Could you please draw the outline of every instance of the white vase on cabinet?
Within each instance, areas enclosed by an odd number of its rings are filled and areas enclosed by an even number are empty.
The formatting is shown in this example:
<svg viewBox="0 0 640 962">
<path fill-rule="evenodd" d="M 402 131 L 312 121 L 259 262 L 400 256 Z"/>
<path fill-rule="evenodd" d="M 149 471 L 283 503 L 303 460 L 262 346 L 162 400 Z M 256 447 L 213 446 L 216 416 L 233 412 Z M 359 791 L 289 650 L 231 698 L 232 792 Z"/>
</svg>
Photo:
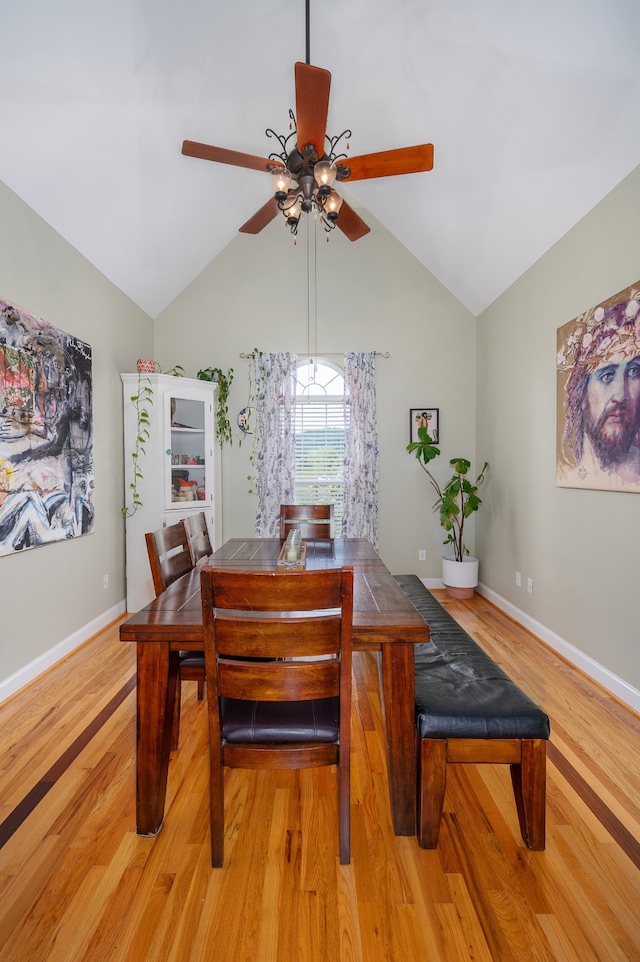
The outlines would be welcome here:
<svg viewBox="0 0 640 962">
<path fill-rule="evenodd" d="M 167 375 L 122 373 L 124 421 L 124 495 L 128 513 L 126 517 L 126 568 L 127 612 L 139 611 L 155 597 L 145 541 L 145 533 L 176 522 L 190 514 L 204 510 L 212 546 L 217 549 L 221 542 L 221 502 L 220 449 L 215 440 L 215 419 L 216 383 Z M 148 437 L 137 460 L 141 476 L 136 483 L 141 505 L 132 514 L 131 485 L 134 479 L 134 453 L 138 431 L 137 410 L 131 398 L 139 395 L 141 382 L 139 376 L 150 389 Z"/>
</svg>

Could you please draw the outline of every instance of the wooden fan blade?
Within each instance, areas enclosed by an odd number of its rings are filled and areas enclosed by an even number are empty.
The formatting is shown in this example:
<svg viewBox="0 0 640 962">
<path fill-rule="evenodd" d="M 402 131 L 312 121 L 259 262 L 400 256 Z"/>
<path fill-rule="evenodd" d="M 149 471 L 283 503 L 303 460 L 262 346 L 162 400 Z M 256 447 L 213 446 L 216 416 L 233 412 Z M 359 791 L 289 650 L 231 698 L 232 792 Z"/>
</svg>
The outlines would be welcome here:
<svg viewBox="0 0 640 962">
<path fill-rule="evenodd" d="M 337 225 L 347 237 L 350 241 L 355 241 L 370 232 L 370 228 L 350 206 L 343 200 L 338 216 Z"/>
<path fill-rule="evenodd" d="M 313 144 L 319 158 L 323 156 L 330 94 L 331 75 L 329 71 L 306 63 L 297 62 L 294 67 L 296 96 L 297 145 L 300 152 L 303 147 Z"/>
<path fill-rule="evenodd" d="M 273 165 L 273 161 L 263 158 L 227 149 L 185 140 L 182 147 L 182 154 L 188 156 L 240 167 L 259 170 L 265 172 Z"/>
<path fill-rule="evenodd" d="M 256 234 L 263 230 L 275 217 L 279 212 L 276 200 L 272 197 L 268 202 L 253 215 L 244 225 L 239 228 L 240 232 L 251 234 Z"/>
<path fill-rule="evenodd" d="M 352 181 L 371 178 L 399 175 L 432 170 L 434 150 L 432 143 L 368 154 L 346 159 L 343 163 L 350 168 L 351 174 L 344 181 Z"/>
</svg>

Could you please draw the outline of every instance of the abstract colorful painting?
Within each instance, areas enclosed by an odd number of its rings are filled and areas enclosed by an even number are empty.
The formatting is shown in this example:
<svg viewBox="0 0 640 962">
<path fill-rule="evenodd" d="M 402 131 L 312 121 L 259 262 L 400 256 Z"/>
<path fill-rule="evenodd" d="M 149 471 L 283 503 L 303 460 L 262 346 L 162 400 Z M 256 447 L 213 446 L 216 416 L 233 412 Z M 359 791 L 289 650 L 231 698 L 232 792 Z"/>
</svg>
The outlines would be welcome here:
<svg viewBox="0 0 640 962">
<path fill-rule="evenodd" d="M 0 299 L 0 556 L 89 533 L 94 531 L 93 464 L 92 351 L 88 344 L 26 312 L 16 305 Z"/>
<path fill-rule="evenodd" d="M 557 486 L 640 492 L 640 280 L 561 327 L 557 333 Z"/>
</svg>

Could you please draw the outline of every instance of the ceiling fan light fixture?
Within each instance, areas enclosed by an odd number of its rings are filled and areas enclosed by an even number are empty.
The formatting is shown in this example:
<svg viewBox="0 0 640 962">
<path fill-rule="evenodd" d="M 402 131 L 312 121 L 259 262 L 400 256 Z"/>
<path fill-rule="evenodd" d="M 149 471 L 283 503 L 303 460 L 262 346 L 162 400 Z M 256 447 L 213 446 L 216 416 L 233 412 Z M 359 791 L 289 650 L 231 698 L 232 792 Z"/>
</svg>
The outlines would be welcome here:
<svg viewBox="0 0 640 962">
<path fill-rule="evenodd" d="M 343 199 L 339 193 L 332 189 L 325 201 L 323 209 L 324 216 L 331 221 L 336 221 L 339 215 L 339 212 L 343 202 Z"/>
<path fill-rule="evenodd" d="M 335 166 L 328 160 L 320 160 L 315 165 L 313 171 L 319 194 L 329 194 L 336 177 L 337 172 Z"/>
<path fill-rule="evenodd" d="M 294 227 L 297 225 L 302 212 L 302 204 L 299 194 L 291 204 L 283 209 L 284 214 L 290 227 Z"/>
<path fill-rule="evenodd" d="M 281 202 L 285 200 L 292 181 L 292 174 L 285 166 L 277 166 L 272 169 L 270 173 L 273 188 L 275 195 L 277 201 Z"/>
</svg>

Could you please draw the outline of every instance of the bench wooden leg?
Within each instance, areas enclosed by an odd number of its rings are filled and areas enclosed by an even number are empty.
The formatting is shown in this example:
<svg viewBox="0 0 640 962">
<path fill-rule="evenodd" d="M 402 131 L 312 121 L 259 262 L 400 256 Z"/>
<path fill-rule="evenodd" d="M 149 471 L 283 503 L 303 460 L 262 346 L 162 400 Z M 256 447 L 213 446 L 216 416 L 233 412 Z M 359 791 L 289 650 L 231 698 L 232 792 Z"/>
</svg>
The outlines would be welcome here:
<svg viewBox="0 0 640 962">
<path fill-rule="evenodd" d="M 527 847 L 533 850 L 543 850 L 545 846 L 546 792 L 546 739 L 522 739 L 521 763 L 511 765 L 511 775 L 522 837 Z"/>
<path fill-rule="evenodd" d="M 446 787 L 446 771 L 448 763 L 497 764 L 509 763 L 516 805 L 522 838 L 529 849 L 542 851 L 545 846 L 546 789 L 546 739 L 510 739 L 506 740 L 466 739 L 418 739 L 417 830 L 419 843 L 422 848 L 435 848 L 437 844 Z"/>
<path fill-rule="evenodd" d="M 446 785 L 447 751 L 447 740 L 431 739 L 419 739 L 417 801 L 418 841 L 422 848 L 432 849 L 437 847 L 440 824 L 444 801 Z"/>
</svg>

